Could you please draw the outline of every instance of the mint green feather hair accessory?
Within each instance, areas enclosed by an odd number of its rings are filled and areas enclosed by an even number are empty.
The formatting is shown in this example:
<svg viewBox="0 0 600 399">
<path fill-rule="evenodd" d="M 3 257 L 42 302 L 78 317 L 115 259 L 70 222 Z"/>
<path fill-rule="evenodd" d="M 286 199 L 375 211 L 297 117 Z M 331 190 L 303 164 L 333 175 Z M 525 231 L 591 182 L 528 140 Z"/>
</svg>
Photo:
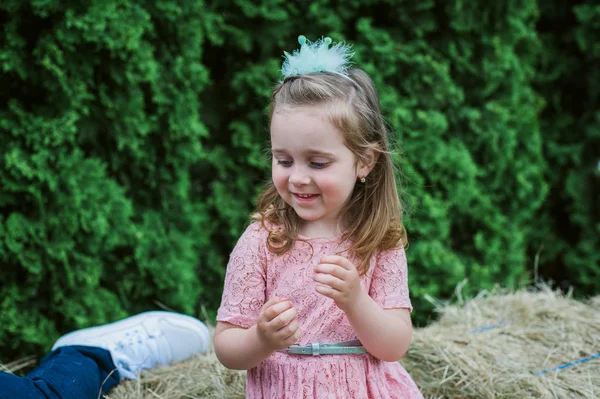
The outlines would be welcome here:
<svg viewBox="0 0 600 399">
<path fill-rule="evenodd" d="M 284 51 L 284 56 L 285 60 L 282 66 L 281 72 L 285 80 L 289 77 L 318 72 L 327 72 L 339 74 L 348 77 L 347 72 L 351 65 L 350 60 L 354 54 L 350 45 L 343 43 L 336 43 L 332 45 L 332 39 L 328 37 L 322 38 L 314 42 L 309 41 L 305 36 L 299 35 L 298 41 L 301 46 L 299 50 L 295 50 L 292 54 Z"/>
</svg>

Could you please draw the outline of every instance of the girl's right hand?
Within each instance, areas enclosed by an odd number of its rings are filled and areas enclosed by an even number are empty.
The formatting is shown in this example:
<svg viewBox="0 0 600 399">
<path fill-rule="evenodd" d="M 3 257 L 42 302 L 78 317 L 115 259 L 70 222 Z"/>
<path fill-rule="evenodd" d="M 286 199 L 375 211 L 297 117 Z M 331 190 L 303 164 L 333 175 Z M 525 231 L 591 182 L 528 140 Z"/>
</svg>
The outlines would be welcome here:
<svg viewBox="0 0 600 399">
<path fill-rule="evenodd" d="M 268 347 L 273 350 L 279 350 L 284 349 L 296 343 L 300 336 L 300 332 L 298 328 L 297 311 L 287 299 L 272 298 L 264 304 L 259 315 L 257 325 L 257 332 L 260 340 Z"/>
</svg>

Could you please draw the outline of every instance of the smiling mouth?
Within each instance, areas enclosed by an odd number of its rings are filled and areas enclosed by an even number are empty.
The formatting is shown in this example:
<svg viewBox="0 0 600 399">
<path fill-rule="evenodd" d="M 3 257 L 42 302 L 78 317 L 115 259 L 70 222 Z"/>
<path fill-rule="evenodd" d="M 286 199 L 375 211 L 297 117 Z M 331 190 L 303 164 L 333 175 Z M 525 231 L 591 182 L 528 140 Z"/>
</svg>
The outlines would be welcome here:
<svg viewBox="0 0 600 399">
<path fill-rule="evenodd" d="M 296 198 L 303 199 L 311 199 L 316 197 L 320 194 L 303 194 L 293 193 L 293 194 Z"/>
</svg>

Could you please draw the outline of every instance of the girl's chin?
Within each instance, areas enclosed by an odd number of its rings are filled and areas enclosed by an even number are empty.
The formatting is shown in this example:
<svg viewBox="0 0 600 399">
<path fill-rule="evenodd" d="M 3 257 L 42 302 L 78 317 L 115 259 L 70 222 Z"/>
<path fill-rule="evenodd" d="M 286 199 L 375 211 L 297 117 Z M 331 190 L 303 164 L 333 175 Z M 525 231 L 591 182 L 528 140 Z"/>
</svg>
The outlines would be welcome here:
<svg viewBox="0 0 600 399">
<path fill-rule="evenodd" d="M 317 215 L 305 214 L 301 212 L 296 212 L 296 213 L 302 220 L 307 222 L 314 221 L 320 219 L 320 216 Z"/>
</svg>

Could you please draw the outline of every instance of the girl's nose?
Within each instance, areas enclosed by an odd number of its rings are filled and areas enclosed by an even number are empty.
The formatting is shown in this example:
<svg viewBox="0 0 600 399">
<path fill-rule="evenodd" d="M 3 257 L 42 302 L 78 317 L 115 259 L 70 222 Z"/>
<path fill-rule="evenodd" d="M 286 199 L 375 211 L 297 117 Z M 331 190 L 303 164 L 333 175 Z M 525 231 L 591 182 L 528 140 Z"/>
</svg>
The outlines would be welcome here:
<svg viewBox="0 0 600 399">
<path fill-rule="evenodd" d="M 302 185 L 306 185 L 310 183 L 310 178 L 308 175 L 298 168 L 294 168 L 296 169 L 292 170 L 289 176 L 289 183 L 293 185 L 299 186 Z"/>
</svg>

